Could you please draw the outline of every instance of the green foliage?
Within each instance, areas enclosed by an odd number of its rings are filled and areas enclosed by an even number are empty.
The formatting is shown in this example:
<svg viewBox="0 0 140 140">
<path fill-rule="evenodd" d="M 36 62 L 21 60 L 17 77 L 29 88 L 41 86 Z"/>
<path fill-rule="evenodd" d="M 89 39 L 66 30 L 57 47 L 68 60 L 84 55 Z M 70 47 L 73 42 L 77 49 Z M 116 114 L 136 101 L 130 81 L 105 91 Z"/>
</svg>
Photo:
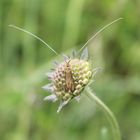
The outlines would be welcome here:
<svg viewBox="0 0 140 140">
<path fill-rule="evenodd" d="M 61 56 L 57 56 L 36 39 L 24 33 L 8 27 L 9 24 L 13 24 L 28 30 L 45 40 L 60 54 L 69 54 L 75 48 L 80 49 L 88 39 L 102 27 L 112 21 L 120 17 L 125 18 L 114 24 L 98 36 L 92 41 L 87 46 L 89 50 L 92 62 L 94 67 L 101 66 L 104 70 L 96 76 L 96 80 L 91 87 L 96 93 L 98 97 L 102 99 L 115 114 L 121 129 L 123 139 L 132 140 L 139 140 L 140 136 L 140 101 L 140 72 L 140 45 L 139 10 L 140 0 L 128 1 L 127 0 L 121 1 L 117 0 L 112 1 L 108 0 L 99 1 L 95 0 L 60 0 L 56 1 L 50 0 L 0 0 L 0 125 L 0 140 L 87 140 L 112 140 L 112 135 L 110 127 L 104 114 L 93 104 L 84 95 L 79 103 L 71 102 L 59 115 L 55 112 L 58 105 L 42 101 L 44 97 L 49 94 L 40 88 L 49 82 L 44 74 L 49 71 L 52 67 L 53 60 L 62 60 Z"/>
</svg>

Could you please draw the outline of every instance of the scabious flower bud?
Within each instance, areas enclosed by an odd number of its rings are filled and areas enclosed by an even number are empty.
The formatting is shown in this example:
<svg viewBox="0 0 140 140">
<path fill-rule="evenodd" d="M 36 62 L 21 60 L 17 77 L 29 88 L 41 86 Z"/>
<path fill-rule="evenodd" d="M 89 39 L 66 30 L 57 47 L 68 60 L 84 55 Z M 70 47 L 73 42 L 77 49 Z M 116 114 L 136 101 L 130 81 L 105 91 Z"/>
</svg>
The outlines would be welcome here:
<svg viewBox="0 0 140 140">
<path fill-rule="evenodd" d="M 87 49 L 85 49 L 82 54 L 81 57 L 82 58 L 68 58 L 63 62 L 57 65 L 57 66 L 53 72 L 47 74 L 48 78 L 51 80 L 51 84 L 49 84 L 43 87 L 46 90 L 50 91 L 52 94 L 52 95 L 45 97 L 44 100 L 50 100 L 54 102 L 58 100 L 62 101 L 61 102 L 59 107 L 57 111 L 58 113 L 62 108 L 63 106 L 67 104 L 70 100 L 74 98 L 78 100 L 82 91 L 83 91 L 85 87 L 89 82 L 92 76 L 92 71 L 91 66 L 87 58 L 88 58 L 87 54 Z"/>
</svg>

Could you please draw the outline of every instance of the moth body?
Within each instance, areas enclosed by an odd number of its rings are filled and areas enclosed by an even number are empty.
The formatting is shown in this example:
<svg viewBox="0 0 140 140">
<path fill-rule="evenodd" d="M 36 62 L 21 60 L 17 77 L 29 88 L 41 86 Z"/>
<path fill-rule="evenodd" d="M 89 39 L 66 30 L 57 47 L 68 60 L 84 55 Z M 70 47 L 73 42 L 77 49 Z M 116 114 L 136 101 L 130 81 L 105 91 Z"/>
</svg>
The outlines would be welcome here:
<svg viewBox="0 0 140 140">
<path fill-rule="evenodd" d="M 66 86 L 65 87 L 66 92 L 73 92 L 75 88 L 74 85 L 74 80 L 73 80 L 71 68 L 69 62 L 70 64 L 70 59 L 67 63 L 66 61 L 65 75 Z"/>
</svg>

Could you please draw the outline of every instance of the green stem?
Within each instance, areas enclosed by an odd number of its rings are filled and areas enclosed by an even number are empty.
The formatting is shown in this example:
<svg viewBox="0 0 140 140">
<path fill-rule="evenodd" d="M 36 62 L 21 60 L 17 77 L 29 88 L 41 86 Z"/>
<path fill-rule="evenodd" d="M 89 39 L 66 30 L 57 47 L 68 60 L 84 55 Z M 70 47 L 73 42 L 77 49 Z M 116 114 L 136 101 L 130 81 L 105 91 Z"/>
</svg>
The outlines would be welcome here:
<svg viewBox="0 0 140 140">
<path fill-rule="evenodd" d="M 106 115 L 111 125 L 113 133 L 114 139 L 115 140 L 121 140 L 121 136 L 118 124 L 116 119 L 114 115 L 110 109 L 95 95 L 92 91 L 90 87 L 88 87 L 86 88 L 87 94 L 90 98 L 91 100 L 95 100 L 94 101 L 103 111 Z"/>
</svg>

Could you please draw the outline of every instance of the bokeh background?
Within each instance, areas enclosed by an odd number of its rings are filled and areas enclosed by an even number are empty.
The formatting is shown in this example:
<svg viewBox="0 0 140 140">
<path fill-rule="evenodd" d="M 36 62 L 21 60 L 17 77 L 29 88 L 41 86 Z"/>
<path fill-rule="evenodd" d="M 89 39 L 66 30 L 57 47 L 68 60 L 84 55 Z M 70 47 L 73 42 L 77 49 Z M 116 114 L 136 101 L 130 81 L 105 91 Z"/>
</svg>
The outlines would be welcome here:
<svg viewBox="0 0 140 140">
<path fill-rule="evenodd" d="M 108 28 L 89 43 L 87 46 L 89 50 L 92 63 L 94 67 L 102 67 L 103 70 L 96 75 L 95 81 L 90 87 L 95 91 L 97 96 L 113 111 L 118 121 L 122 135 L 122 140 L 140 140 L 140 26 L 140 0 L 51 0 L 0 0 L 0 140 L 94 140 L 112 140 L 112 132 L 108 121 L 104 113 L 92 102 L 83 94 L 80 103 L 73 101 L 63 109 L 59 116 L 56 112 L 59 103 L 54 103 L 44 102 L 43 98 L 50 93 L 44 91 L 40 88 L 49 82 L 44 73 L 49 72 L 53 65 L 53 61 L 56 60 L 62 61 L 61 55 L 57 56 L 36 39 L 24 33 L 8 27 L 10 23 L 26 29 L 39 36 L 54 48 L 60 54 L 71 54 L 73 49 L 79 50 L 89 38 L 105 25 L 114 20 L 120 17 L 124 18 Z"/>
</svg>

